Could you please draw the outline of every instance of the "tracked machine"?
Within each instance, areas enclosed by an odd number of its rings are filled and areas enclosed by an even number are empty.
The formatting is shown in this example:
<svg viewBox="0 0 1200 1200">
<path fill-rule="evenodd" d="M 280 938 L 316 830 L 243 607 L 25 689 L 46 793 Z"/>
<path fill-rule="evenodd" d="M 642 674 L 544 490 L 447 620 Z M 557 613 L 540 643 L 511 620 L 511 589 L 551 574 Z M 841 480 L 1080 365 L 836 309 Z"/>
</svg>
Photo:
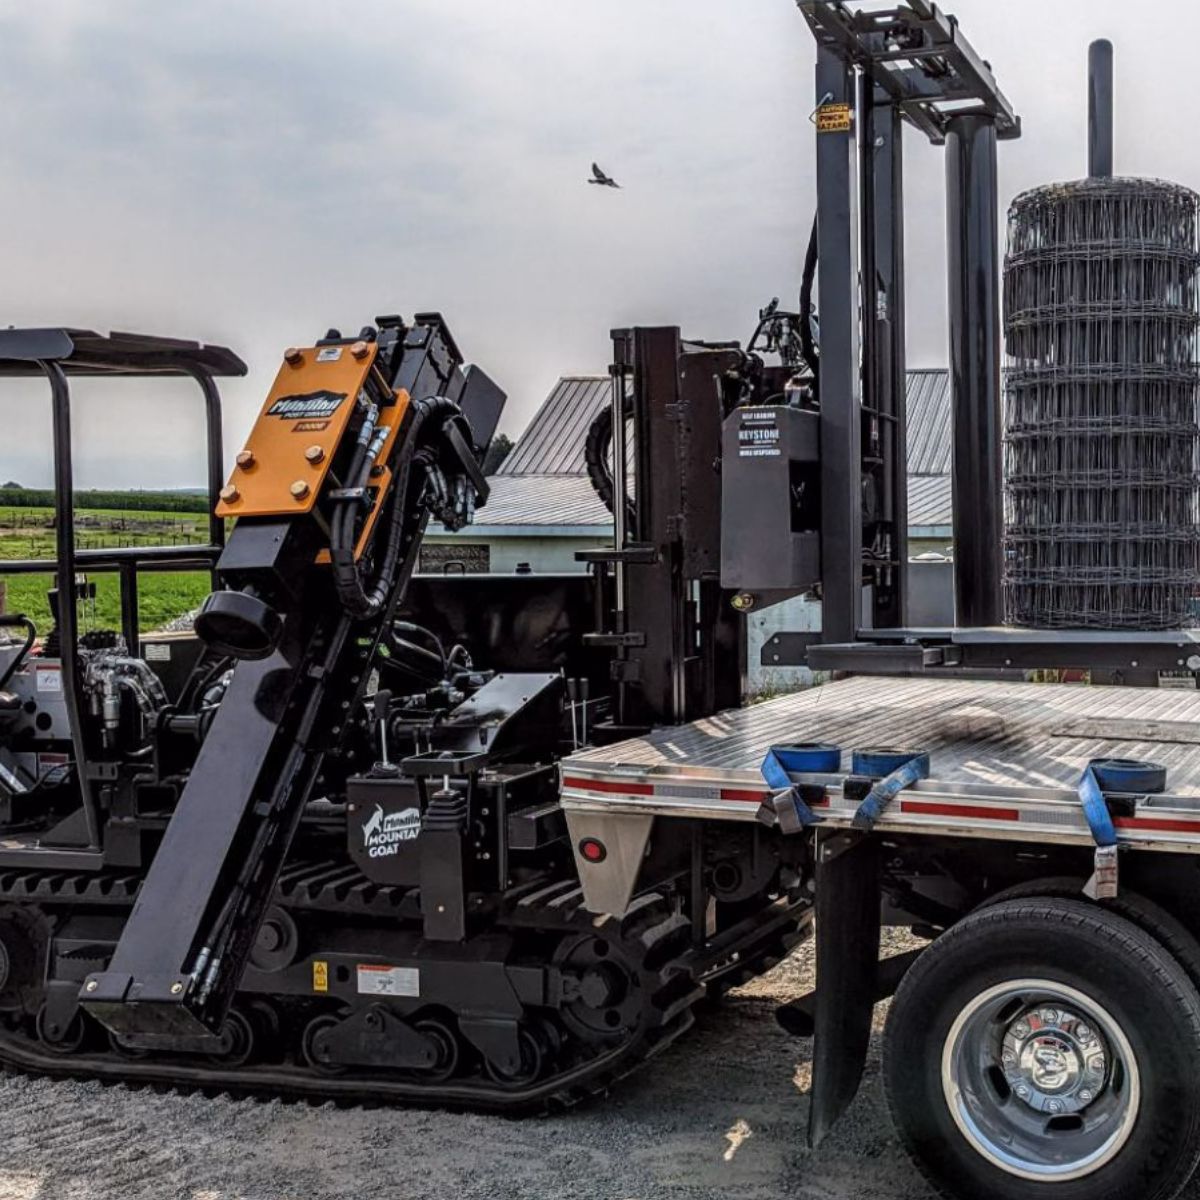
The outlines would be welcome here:
<svg viewBox="0 0 1200 1200">
<path fill-rule="evenodd" d="M 0 1062 L 27 1071 L 302 1097 L 437 1102 L 508 1110 L 566 1103 L 602 1089 L 682 1033 L 698 998 L 779 959 L 807 928 L 804 848 L 786 848 L 765 828 L 709 838 L 701 825 L 659 848 L 656 881 L 611 921 L 585 910 L 559 799 L 559 757 L 579 745 L 586 725 L 643 731 L 658 720 L 698 717 L 729 700 L 714 683 L 715 638 L 690 656 L 688 688 L 674 690 L 628 664 L 638 638 L 601 629 L 589 579 L 424 579 L 409 588 L 427 520 L 459 529 L 489 497 L 480 467 L 505 397 L 479 368 L 467 367 L 437 314 L 380 320 L 351 338 L 331 332 L 311 347 L 291 348 L 229 479 L 223 482 L 217 377 L 245 371 L 229 350 L 161 339 L 60 329 L 0 332 L 0 375 L 48 377 L 55 416 L 58 550 L 53 630 L 39 631 L 21 614 L 0 618 L 9 639 L 0 643 Z M 208 404 L 211 545 L 157 550 L 75 550 L 69 425 L 72 376 L 193 376 Z M 212 568 L 216 585 L 187 635 L 143 635 L 137 625 L 137 581 L 146 571 Z M 104 570 L 121 575 L 122 629 L 78 631 L 76 594 Z M 691 590 L 670 566 L 658 618 L 689 620 Z M 647 497 L 637 518 L 648 539 L 667 523 Z M 617 707 L 602 699 L 610 673 L 620 678 Z M 45 563 L 5 563 L 10 575 L 46 567 Z"/>
</svg>

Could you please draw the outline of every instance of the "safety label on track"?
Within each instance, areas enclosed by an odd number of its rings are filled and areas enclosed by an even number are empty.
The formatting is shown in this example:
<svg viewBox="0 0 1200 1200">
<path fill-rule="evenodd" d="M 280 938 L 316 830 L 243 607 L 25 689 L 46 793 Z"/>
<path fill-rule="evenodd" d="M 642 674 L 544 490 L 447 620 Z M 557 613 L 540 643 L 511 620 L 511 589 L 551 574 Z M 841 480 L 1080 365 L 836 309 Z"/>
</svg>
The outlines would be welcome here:
<svg viewBox="0 0 1200 1200">
<path fill-rule="evenodd" d="M 357 990 L 360 994 L 416 997 L 420 995 L 419 970 L 415 968 L 407 968 L 378 965 L 360 964 L 357 968 Z"/>
</svg>

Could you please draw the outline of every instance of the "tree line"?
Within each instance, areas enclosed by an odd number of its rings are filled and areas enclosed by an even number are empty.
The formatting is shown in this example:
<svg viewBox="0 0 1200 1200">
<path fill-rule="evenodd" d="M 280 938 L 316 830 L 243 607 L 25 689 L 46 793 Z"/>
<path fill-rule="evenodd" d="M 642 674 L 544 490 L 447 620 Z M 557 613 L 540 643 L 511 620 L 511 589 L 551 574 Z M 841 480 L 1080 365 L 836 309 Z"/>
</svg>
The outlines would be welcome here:
<svg viewBox="0 0 1200 1200">
<path fill-rule="evenodd" d="M 75 491 L 75 508 L 80 509 L 101 509 L 160 512 L 202 513 L 208 510 L 207 495 L 180 492 L 132 491 L 87 489 Z M 0 506 L 19 507 L 54 507 L 54 491 L 47 489 L 0 487 Z"/>
</svg>

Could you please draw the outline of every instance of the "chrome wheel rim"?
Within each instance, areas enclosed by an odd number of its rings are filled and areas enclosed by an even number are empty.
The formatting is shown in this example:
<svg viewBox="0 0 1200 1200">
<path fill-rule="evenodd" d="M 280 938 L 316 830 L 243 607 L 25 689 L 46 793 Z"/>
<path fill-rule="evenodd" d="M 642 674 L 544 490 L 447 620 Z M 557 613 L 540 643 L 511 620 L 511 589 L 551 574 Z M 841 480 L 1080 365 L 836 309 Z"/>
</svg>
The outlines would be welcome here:
<svg viewBox="0 0 1200 1200">
<path fill-rule="evenodd" d="M 957 1127 L 974 1150 L 1007 1173 L 1030 1180 L 1067 1182 L 1097 1171 L 1119 1153 L 1132 1133 L 1140 1102 L 1140 1074 L 1131 1044 L 1118 1023 L 1104 1007 L 1075 988 L 1047 979 L 1022 979 L 999 984 L 974 997 L 955 1020 L 944 1042 L 941 1069 L 944 1097 Z"/>
</svg>

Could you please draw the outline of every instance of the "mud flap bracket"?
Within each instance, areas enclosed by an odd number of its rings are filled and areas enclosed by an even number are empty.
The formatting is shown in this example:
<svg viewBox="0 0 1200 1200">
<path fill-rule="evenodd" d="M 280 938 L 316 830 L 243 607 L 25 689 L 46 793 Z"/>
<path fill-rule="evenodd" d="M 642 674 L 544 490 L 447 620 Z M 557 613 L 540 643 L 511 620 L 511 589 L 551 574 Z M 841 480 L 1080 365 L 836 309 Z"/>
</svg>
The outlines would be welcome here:
<svg viewBox="0 0 1200 1200">
<path fill-rule="evenodd" d="M 856 1095 L 866 1060 L 876 996 L 881 923 L 880 849 L 878 840 L 870 835 L 836 833 L 827 835 L 817 831 L 816 949 L 817 989 L 814 1019 L 813 1068 L 807 1143 L 813 1149 L 820 1143 Z"/>
</svg>

